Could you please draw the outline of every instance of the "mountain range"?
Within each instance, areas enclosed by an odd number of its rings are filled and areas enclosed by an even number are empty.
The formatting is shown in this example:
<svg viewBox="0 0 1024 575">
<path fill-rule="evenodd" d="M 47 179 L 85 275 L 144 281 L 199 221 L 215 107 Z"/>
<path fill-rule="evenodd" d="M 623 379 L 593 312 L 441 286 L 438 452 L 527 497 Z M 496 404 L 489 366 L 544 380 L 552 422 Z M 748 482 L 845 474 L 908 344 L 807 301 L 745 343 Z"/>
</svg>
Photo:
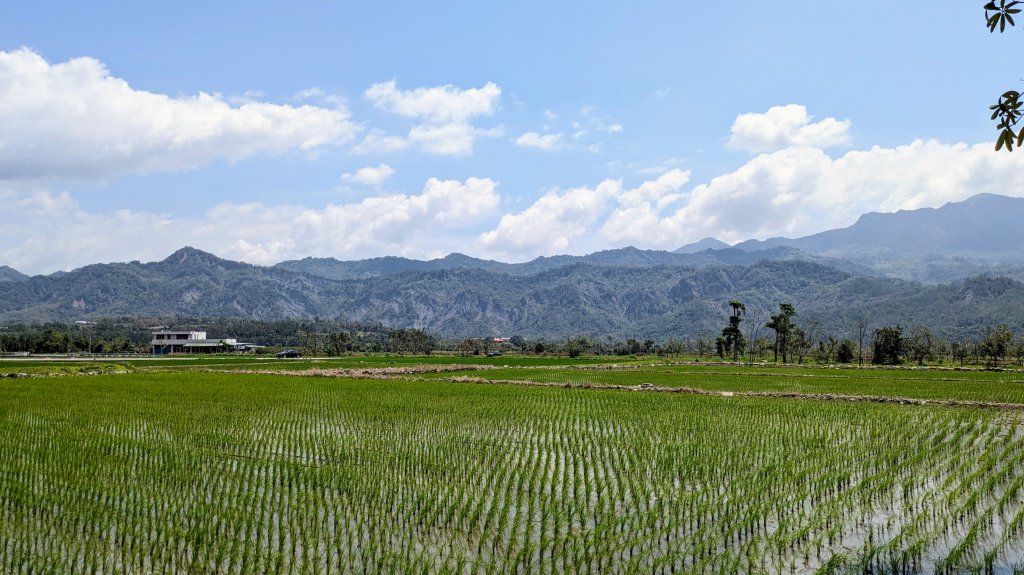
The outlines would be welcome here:
<svg viewBox="0 0 1024 575">
<path fill-rule="evenodd" d="M 758 321 L 782 301 L 796 305 L 799 321 L 838 335 L 847 334 L 858 317 L 876 324 L 927 325 L 946 338 L 976 335 L 989 325 L 1005 321 L 1018 332 L 1024 327 L 1024 316 L 1007 312 L 1024 306 L 1024 232 L 1013 223 L 1024 217 L 1024 199 L 982 195 L 940 208 L 864 215 L 853 226 L 796 239 L 776 238 L 728 246 L 712 237 L 671 252 L 624 248 L 580 256 L 544 257 L 516 265 L 455 254 L 429 261 L 390 257 L 351 261 L 312 257 L 264 267 L 226 260 L 193 248 L 182 248 L 160 262 L 95 264 L 64 273 L 29 277 L 5 266 L 0 268 L 0 322 L 68 321 L 119 316 L 241 317 L 259 319 L 314 317 L 376 322 L 395 327 L 416 327 L 449 337 L 501 334 L 531 337 L 563 337 L 576 335 L 651 338 L 711 336 L 724 324 L 730 299 L 745 301 L 752 319 Z"/>
<path fill-rule="evenodd" d="M 826 258 L 841 258 L 870 267 L 880 274 L 931 283 L 947 282 L 983 272 L 1011 273 L 1020 278 L 1024 257 L 1024 199 L 990 194 L 979 194 L 961 202 L 947 204 L 942 207 L 884 213 L 863 214 L 853 226 L 827 231 L 796 239 L 776 238 L 761 241 L 750 240 L 736 244 L 734 248 L 750 252 L 780 247 L 788 247 Z"/>
</svg>

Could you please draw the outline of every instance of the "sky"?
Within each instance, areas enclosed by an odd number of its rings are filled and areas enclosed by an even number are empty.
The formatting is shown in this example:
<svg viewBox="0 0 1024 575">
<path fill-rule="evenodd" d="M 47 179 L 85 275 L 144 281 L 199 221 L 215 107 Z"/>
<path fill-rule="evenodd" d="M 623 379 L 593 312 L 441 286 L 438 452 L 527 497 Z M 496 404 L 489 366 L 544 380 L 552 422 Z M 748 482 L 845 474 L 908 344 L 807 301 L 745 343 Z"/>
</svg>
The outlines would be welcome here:
<svg viewBox="0 0 1024 575">
<path fill-rule="evenodd" d="M 1024 44 L 1024 30 L 989 34 L 980 2 L 765 2 L 697 3 L 644 0 L 610 3 L 551 1 L 346 2 L 338 1 L 17 2 L 0 0 L 0 262 L 28 274 L 45 274 L 95 263 L 160 260 L 186 244 L 226 258 L 264 265 L 311 256 L 348 260 L 391 255 L 427 260 L 455 252 L 508 262 L 625 247 L 672 250 L 710 236 L 729 243 L 778 236 L 795 237 L 851 225 L 865 212 L 935 207 L 985 192 L 1024 197 L 1024 152 L 996 153 L 988 107 L 1004 90 L 1019 89 L 1024 72 L 1012 57 Z"/>
</svg>

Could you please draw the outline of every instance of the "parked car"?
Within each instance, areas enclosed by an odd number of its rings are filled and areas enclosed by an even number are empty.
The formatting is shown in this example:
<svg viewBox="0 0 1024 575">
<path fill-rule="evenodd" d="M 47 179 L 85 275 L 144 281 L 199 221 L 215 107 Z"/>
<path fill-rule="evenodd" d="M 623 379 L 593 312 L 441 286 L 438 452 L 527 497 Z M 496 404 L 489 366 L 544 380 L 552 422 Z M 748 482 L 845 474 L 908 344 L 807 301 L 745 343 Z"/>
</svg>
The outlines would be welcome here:
<svg viewBox="0 0 1024 575">
<path fill-rule="evenodd" d="M 301 357 L 301 353 L 295 350 L 289 350 L 285 350 L 277 353 L 276 356 L 278 358 L 296 358 Z"/>
<path fill-rule="evenodd" d="M 498 351 L 491 351 L 486 354 L 487 357 L 493 357 L 502 356 L 504 352 Z"/>
</svg>

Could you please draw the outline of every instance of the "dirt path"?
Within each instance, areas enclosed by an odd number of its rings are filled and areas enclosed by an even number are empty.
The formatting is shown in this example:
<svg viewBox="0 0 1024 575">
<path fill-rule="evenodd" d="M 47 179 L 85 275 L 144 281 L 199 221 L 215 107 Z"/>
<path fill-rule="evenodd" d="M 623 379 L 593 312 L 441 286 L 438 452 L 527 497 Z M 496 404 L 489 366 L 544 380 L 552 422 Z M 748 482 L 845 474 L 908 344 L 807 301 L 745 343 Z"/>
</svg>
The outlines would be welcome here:
<svg viewBox="0 0 1024 575">
<path fill-rule="evenodd" d="M 497 366 L 454 365 L 439 365 L 380 368 L 331 369 L 296 371 L 266 370 L 210 370 L 222 373 L 265 374 L 356 379 L 401 380 L 427 382 L 444 381 L 458 383 L 491 384 L 557 388 L 639 392 L 644 393 L 682 393 L 695 395 L 725 397 L 797 399 L 823 401 L 836 401 L 923 406 L 942 406 L 979 408 L 1024 411 L 1024 404 L 950 399 L 924 399 L 894 396 L 882 396 L 774 391 L 719 391 L 690 387 L 646 386 L 634 386 L 611 384 L 544 382 L 520 379 L 492 379 L 464 375 L 441 378 L 422 378 L 415 375 L 425 373 L 452 373 L 494 370 Z M 748 374 L 755 377 L 762 374 Z"/>
</svg>

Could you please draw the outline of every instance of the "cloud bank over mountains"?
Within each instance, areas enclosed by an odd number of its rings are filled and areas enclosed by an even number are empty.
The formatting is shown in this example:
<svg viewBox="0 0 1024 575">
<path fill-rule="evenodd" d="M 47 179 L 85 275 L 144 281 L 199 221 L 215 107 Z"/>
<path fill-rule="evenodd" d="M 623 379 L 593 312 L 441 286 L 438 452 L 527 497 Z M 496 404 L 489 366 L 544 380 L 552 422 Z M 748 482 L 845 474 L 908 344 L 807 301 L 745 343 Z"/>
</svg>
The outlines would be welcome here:
<svg viewBox="0 0 1024 575">
<path fill-rule="evenodd" d="M 312 87 L 287 104 L 234 98 L 211 93 L 172 96 L 136 89 L 90 56 L 53 64 L 31 49 L 0 52 L 0 202 L 13 208 L 0 211 L 0 262 L 29 273 L 45 273 L 93 262 L 160 259 L 184 242 L 229 258 L 264 264 L 312 255 L 354 259 L 385 255 L 430 258 L 456 251 L 503 261 L 524 261 L 540 255 L 579 254 L 627 245 L 667 250 L 711 235 L 728 242 L 783 235 L 793 237 L 849 225 L 863 212 L 935 207 L 983 192 L 1024 196 L 1024 154 L 994 154 L 991 143 L 965 144 L 922 139 L 891 147 L 862 145 L 851 120 L 828 117 L 817 121 L 802 104 L 789 104 L 737 115 L 722 148 L 742 152 L 734 168 L 696 182 L 693 169 L 669 166 L 652 173 L 640 170 L 533 190 L 511 189 L 489 167 L 503 158 L 480 157 L 480 150 L 499 147 L 534 158 L 607 153 L 595 137 L 621 138 L 631 130 L 585 106 L 577 120 L 559 128 L 559 116 L 543 105 L 545 126 L 507 125 L 502 102 L 505 90 L 494 81 L 467 87 L 451 85 L 401 87 L 397 79 L 376 83 L 362 91 L 360 101 L 391 123 L 377 124 L 353 112 L 344 100 Z M 125 175 L 196 170 L 257 157 L 294 156 L 294 162 L 314 164 L 326 149 L 346 154 L 361 167 L 335 170 L 335 182 L 359 193 L 342 201 L 326 189 L 323 202 L 254 202 L 215 197 L 195 215 L 167 214 L 156 202 L 149 208 L 99 208 L 82 194 L 104 194 L 102 185 L 83 191 L 70 188 L 110 181 Z M 438 159 L 437 172 L 421 177 L 414 186 L 395 184 L 410 154 Z"/>
</svg>

